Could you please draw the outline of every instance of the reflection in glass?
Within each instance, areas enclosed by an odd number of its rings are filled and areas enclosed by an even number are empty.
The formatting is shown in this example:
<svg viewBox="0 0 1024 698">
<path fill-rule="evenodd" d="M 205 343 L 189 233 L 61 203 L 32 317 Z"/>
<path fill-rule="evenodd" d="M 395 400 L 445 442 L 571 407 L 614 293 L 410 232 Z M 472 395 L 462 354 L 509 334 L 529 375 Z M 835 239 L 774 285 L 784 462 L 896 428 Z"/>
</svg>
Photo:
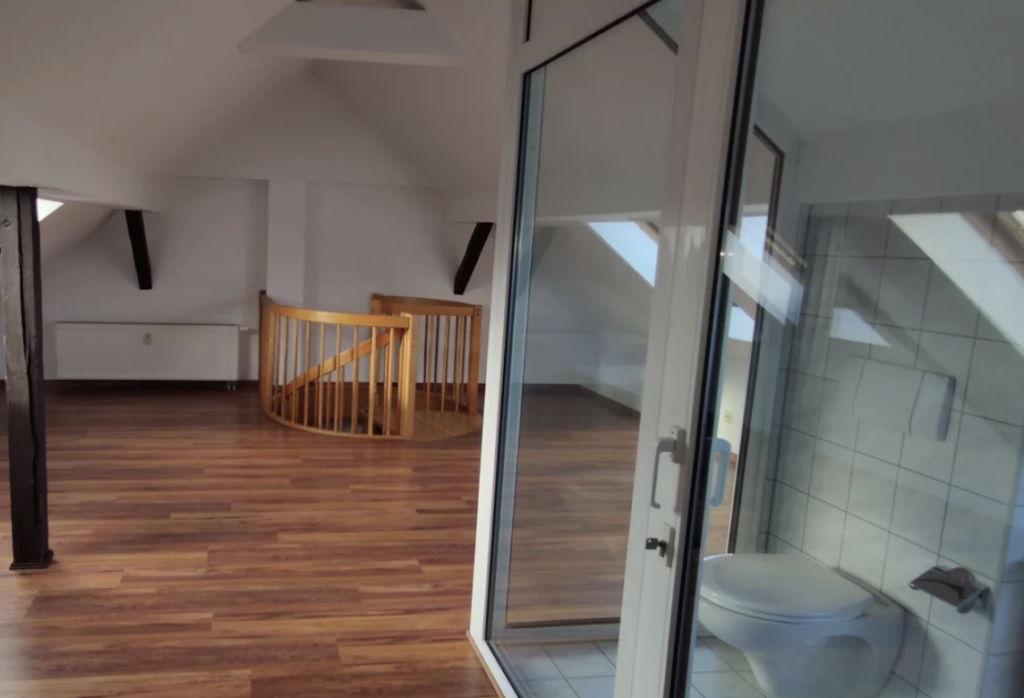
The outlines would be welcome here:
<svg viewBox="0 0 1024 698">
<path fill-rule="evenodd" d="M 718 304 L 728 321 L 718 345 L 717 421 L 710 436 L 732 441 L 740 463 L 730 555 L 705 558 L 698 608 L 702 637 L 688 652 L 689 682 L 699 695 L 974 698 L 1024 693 L 1024 645 L 1019 640 L 1024 607 L 1003 602 L 963 610 L 911 586 L 919 576 L 960 568 L 1000 599 L 1022 598 L 1024 491 L 1021 474 L 1024 439 L 1024 154 L 1017 131 L 1024 108 L 1024 86 L 1009 87 L 1006 61 L 1024 58 L 1018 39 L 1024 20 L 1020 4 L 988 0 L 957 8 L 936 6 L 925 24 L 863 3 L 831 3 L 808 15 L 791 2 L 767 0 L 751 120 L 743 183 L 728 196 L 741 202 L 739 218 L 723 230 Z M 756 194 L 768 168 L 760 147 L 767 137 L 780 156 L 766 225 L 758 216 Z M 742 341 L 733 326 L 738 310 L 754 319 L 752 350 L 744 361 L 733 348 Z M 704 547 L 707 555 L 721 551 L 712 510 Z M 727 665 L 721 672 L 704 672 L 711 655 Z"/>
<path fill-rule="evenodd" d="M 656 274 L 664 172 L 673 94 L 675 54 L 645 20 L 636 15 L 530 75 L 520 169 L 519 202 L 504 384 L 498 515 L 488 639 L 523 698 L 556 695 L 609 695 L 614 677 L 651 302 Z"/>
</svg>

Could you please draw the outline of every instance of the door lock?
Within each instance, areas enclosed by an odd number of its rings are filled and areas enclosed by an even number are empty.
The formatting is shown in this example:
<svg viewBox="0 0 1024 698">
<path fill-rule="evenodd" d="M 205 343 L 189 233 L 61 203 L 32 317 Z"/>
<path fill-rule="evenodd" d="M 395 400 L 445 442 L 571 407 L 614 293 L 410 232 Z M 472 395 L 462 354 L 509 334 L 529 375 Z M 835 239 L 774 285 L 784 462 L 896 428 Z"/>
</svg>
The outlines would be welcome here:
<svg viewBox="0 0 1024 698">
<path fill-rule="evenodd" d="M 668 543 L 666 540 L 659 539 L 655 537 L 648 537 L 645 542 L 645 550 L 659 550 L 659 556 L 663 558 L 667 555 Z"/>
</svg>

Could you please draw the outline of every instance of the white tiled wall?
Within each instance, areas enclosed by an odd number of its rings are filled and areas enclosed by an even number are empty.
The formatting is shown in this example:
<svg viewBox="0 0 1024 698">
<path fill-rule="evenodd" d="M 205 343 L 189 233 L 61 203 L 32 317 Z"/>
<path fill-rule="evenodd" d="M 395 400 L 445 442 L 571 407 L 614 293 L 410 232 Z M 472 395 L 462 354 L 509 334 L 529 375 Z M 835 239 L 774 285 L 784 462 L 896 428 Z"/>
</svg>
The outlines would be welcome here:
<svg viewBox="0 0 1024 698">
<path fill-rule="evenodd" d="M 992 308 L 1005 300 L 1007 283 L 1024 286 L 1024 267 L 1014 267 L 1022 247 L 1008 242 L 996 214 L 1024 206 L 1021 194 L 814 206 L 809 210 L 805 249 L 803 313 L 793 339 L 767 543 L 769 552 L 802 553 L 841 570 L 890 596 L 910 612 L 896 675 L 925 698 L 1022 698 L 1024 681 L 1024 488 L 1020 487 L 1024 416 L 1024 332 L 1017 336 Z M 941 442 L 857 418 L 851 409 L 862 358 L 952 375 L 957 384 L 947 438 Z M 991 252 L 976 259 L 931 259 L 887 217 L 892 213 L 937 213 L 963 213 Z M 964 614 L 909 587 L 910 580 L 934 565 L 967 567 L 994 592 L 989 607 Z M 985 293 L 993 277 L 1003 278 L 999 293 Z M 849 341 L 850 330 L 874 337 L 872 341 Z"/>
</svg>

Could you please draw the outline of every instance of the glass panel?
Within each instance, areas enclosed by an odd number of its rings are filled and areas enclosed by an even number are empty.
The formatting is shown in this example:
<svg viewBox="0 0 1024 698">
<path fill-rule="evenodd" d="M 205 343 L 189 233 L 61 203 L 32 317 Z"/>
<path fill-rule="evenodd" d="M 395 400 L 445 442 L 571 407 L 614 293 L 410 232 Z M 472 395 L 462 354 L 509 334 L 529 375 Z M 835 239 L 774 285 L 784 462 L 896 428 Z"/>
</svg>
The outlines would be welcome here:
<svg viewBox="0 0 1024 698">
<path fill-rule="evenodd" d="M 637 14 L 528 76 L 508 332 L 499 471 L 499 493 L 488 637 L 521 697 L 611 692 L 614 677 L 651 302 L 655 280 L 663 178 L 672 107 L 675 55 Z"/>
<path fill-rule="evenodd" d="M 752 128 L 733 136 L 745 141 L 743 173 L 730 188 L 716 302 L 719 323 L 709 393 L 718 407 L 703 429 L 739 466 L 734 508 L 727 523 L 715 507 L 708 513 L 697 615 L 696 641 L 681 649 L 691 696 L 780 696 L 976 698 L 1024 694 L 1024 493 L 1021 480 L 1024 408 L 1024 143 L 1018 135 L 1024 114 L 1024 85 L 1016 68 L 1024 58 L 1024 5 L 1003 0 L 929 5 L 926 15 L 885 3 L 801 3 L 767 0 L 750 109 Z M 728 525 L 733 555 L 723 555 L 723 530 Z"/>
<path fill-rule="evenodd" d="M 718 384 L 715 467 L 710 485 L 712 489 L 705 554 L 711 555 L 734 552 L 738 532 L 736 521 L 740 514 L 740 501 L 736 486 L 738 475 L 743 472 L 747 454 L 748 401 L 752 385 L 753 360 L 761 346 L 755 343 L 756 329 L 763 324 L 753 282 L 732 283 L 723 290 L 728 293 L 720 362 L 723 368 L 722 377 Z M 757 267 L 763 257 L 771 221 L 775 220 L 777 209 L 775 195 L 778 189 L 783 157 L 763 134 L 754 134 L 748 152 L 748 172 L 736 239 L 722 252 L 725 268 L 737 270 L 735 276 L 740 279 L 740 267 Z"/>
</svg>

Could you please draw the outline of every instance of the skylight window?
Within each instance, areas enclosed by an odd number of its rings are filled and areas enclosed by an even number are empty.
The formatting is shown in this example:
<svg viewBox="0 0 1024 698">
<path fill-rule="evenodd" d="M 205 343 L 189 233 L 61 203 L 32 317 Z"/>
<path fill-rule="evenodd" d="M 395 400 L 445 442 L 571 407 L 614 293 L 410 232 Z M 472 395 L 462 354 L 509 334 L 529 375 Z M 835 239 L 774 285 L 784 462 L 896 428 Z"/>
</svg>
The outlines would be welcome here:
<svg viewBox="0 0 1024 698">
<path fill-rule="evenodd" d="M 654 285 L 657 264 L 658 242 L 643 228 L 633 221 L 618 221 L 616 222 L 588 222 L 589 227 L 649 284 Z"/>
<path fill-rule="evenodd" d="M 730 339 L 747 342 L 752 342 L 754 337 L 755 322 L 753 318 L 742 308 L 735 304 L 731 307 L 728 319 L 728 336 Z"/>
<path fill-rule="evenodd" d="M 833 313 L 830 332 L 831 337 L 856 343 L 869 344 L 880 346 L 891 346 L 876 329 L 862 318 L 860 314 L 850 308 L 836 307 Z"/>
<path fill-rule="evenodd" d="M 38 197 L 36 203 L 38 220 L 41 221 L 53 213 L 63 205 L 63 202 L 39 198 Z"/>
</svg>

